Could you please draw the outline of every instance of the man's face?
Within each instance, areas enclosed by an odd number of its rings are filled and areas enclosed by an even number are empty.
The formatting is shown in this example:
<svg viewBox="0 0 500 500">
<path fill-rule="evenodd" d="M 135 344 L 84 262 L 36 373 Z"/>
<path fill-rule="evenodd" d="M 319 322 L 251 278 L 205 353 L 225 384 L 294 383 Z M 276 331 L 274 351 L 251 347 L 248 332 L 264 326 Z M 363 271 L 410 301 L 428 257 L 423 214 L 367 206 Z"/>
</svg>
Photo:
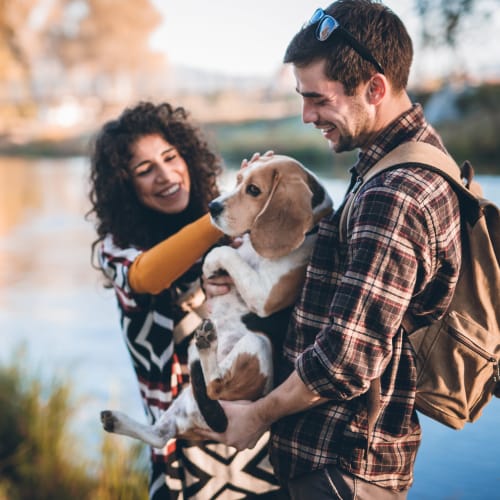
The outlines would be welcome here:
<svg viewBox="0 0 500 500">
<path fill-rule="evenodd" d="M 361 84 L 352 97 L 345 94 L 343 85 L 337 81 L 329 80 L 325 75 L 324 69 L 325 61 L 320 60 L 303 67 L 294 67 L 294 74 L 296 79 L 297 91 L 303 98 L 302 116 L 304 123 L 313 123 L 316 128 L 320 130 L 329 143 L 330 147 L 337 153 L 365 147 L 373 134 L 374 114 L 375 110 L 368 102 L 365 96 L 366 84 Z"/>
</svg>

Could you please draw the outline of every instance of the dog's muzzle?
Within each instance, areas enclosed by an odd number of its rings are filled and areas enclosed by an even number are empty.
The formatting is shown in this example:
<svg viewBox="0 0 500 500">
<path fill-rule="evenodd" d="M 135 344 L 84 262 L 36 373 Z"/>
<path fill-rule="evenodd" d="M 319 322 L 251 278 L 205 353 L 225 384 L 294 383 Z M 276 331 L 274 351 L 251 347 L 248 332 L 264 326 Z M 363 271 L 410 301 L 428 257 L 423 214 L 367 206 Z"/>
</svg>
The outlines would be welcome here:
<svg viewBox="0 0 500 500">
<path fill-rule="evenodd" d="M 222 202 L 215 200 L 214 200 L 209 203 L 208 208 L 211 216 L 214 218 L 221 214 L 224 210 L 224 206 Z"/>
</svg>

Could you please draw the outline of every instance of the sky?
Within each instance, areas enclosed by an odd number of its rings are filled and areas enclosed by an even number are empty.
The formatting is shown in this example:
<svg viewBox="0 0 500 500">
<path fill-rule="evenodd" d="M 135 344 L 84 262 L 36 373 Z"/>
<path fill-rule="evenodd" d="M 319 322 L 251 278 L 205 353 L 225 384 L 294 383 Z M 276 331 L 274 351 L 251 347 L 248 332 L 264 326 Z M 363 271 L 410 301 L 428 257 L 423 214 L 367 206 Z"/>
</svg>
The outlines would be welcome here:
<svg viewBox="0 0 500 500">
<path fill-rule="evenodd" d="M 155 33 L 152 39 L 153 48 L 165 51 L 171 63 L 234 75 L 266 77 L 275 74 L 280 67 L 284 51 L 288 42 L 318 6 L 328 6 L 313 0 L 253 0 L 249 1 L 223 0 L 152 0 L 164 17 L 164 23 Z M 467 41 L 460 50 L 452 54 L 448 50 L 423 53 L 419 50 L 419 20 L 413 10 L 414 0 L 386 0 L 386 4 L 403 20 L 414 42 L 415 56 L 412 72 L 418 75 L 428 76 L 448 71 L 449 67 L 466 68 L 476 72 L 480 67 L 491 64 L 492 58 L 496 59 L 499 68 L 498 45 L 500 29 L 500 12 L 496 14 L 490 27 L 491 35 L 486 37 L 481 33 Z"/>
</svg>

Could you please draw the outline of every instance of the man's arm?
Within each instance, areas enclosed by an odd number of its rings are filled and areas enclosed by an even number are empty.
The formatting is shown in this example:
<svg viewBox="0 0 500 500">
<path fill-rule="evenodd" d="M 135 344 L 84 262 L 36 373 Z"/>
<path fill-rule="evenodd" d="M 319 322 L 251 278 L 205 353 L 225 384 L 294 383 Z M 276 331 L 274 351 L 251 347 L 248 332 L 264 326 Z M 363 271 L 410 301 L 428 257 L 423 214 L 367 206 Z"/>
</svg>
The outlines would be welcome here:
<svg viewBox="0 0 500 500">
<path fill-rule="evenodd" d="M 204 438 L 222 442 L 239 450 L 253 448 L 263 433 L 275 422 L 284 417 L 324 403 L 329 400 L 309 390 L 300 378 L 295 370 L 283 383 L 266 396 L 254 402 L 245 401 L 231 402 L 225 401 L 221 403 L 228 419 L 228 429 L 222 434 L 200 429 L 196 431 Z"/>
</svg>

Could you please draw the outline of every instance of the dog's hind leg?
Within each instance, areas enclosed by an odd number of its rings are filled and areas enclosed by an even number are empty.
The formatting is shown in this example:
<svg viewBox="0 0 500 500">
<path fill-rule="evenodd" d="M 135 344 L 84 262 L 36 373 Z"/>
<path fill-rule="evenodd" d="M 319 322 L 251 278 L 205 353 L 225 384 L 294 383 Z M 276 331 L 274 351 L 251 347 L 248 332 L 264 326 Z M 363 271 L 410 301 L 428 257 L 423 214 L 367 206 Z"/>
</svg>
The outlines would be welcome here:
<svg viewBox="0 0 500 500">
<path fill-rule="evenodd" d="M 123 413 L 115 411 L 106 410 L 101 412 L 101 421 L 105 430 L 109 432 L 125 435 L 134 438 L 138 439 L 156 448 L 162 448 L 170 438 L 175 436 L 175 424 L 172 420 L 172 428 L 157 425 L 153 426 L 140 423 L 129 417 Z"/>
<path fill-rule="evenodd" d="M 106 431 L 124 435 L 141 440 L 156 448 L 161 448 L 166 444 L 168 440 L 182 434 L 186 433 L 192 429 L 198 427 L 207 428 L 207 425 L 200 413 L 192 392 L 190 387 L 186 387 L 165 412 L 160 417 L 154 425 L 147 425 L 139 423 L 121 412 L 111 411 L 108 410 L 101 412 L 101 420 Z"/>
</svg>

